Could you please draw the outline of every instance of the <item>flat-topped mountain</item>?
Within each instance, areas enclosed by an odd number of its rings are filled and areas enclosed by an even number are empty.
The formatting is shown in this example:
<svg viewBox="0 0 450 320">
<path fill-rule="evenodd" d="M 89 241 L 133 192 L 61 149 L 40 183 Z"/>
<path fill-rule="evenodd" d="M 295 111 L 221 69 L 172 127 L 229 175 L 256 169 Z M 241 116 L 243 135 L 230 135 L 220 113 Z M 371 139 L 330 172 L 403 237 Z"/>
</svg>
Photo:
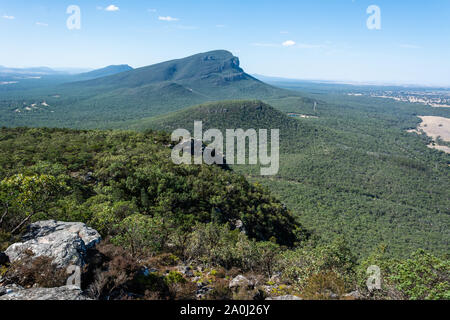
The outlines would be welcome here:
<svg viewBox="0 0 450 320">
<path fill-rule="evenodd" d="M 166 114 L 192 106 L 210 102 L 234 99 L 256 99 L 271 103 L 285 101 L 299 105 L 311 103 L 299 93 L 271 86 L 249 75 L 241 68 L 239 59 L 226 50 L 217 50 L 134 69 L 126 65 L 112 66 L 86 73 L 62 78 L 59 83 L 30 90 L 16 91 L 15 95 L 22 97 L 31 97 L 24 104 L 31 105 L 44 101 L 51 107 L 43 109 L 38 113 L 32 111 L 18 114 L 13 110 L 22 110 L 22 104 L 6 104 L 10 111 L 9 118 L 0 124 L 8 126 L 35 126 L 85 128 L 131 128 L 140 120 Z"/>
<path fill-rule="evenodd" d="M 273 99 L 292 96 L 300 99 L 300 94 L 277 88 L 259 81 L 246 73 L 240 66 L 239 59 L 227 51 L 220 50 L 198 54 L 188 57 L 130 70 L 103 77 L 82 81 L 66 83 L 52 89 L 49 93 L 50 98 L 55 95 L 60 96 L 57 101 L 58 107 L 51 116 L 57 119 L 58 126 L 81 127 L 99 127 L 125 128 L 129 127 L 127 123 L 141 119 L 166 114 L 183 108 L 208 102 L 235 99 Z"/>
<path fill-rule="evenodd" d="M 184 83 L 188 85 L 194 82 L 207 80 L 210 84 L 221 85 L 240 80 L 248 80 L 260 82 L 243 71 L 240 67 L 240 63 L 238 58 L 233 56 L 229 51 L 219 50 L 194 55 L 186 58 L 168 61 L 136 69 L 122 74 L 94 80 L 79 85 L 99 86 L 126 87 L 138 87 L 156 83 L 171 82 Z"/>
</svg>

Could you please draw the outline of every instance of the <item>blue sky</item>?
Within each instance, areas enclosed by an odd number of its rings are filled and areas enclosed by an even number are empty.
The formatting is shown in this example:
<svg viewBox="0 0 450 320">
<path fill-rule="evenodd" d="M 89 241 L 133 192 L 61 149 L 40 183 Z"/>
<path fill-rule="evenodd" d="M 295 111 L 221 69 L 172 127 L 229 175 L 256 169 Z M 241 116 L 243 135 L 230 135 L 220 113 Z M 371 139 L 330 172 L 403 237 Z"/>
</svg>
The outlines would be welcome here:
<svg viewBox="0 0 450 320">
<path fill-rule="evenodd" d="M 147 1 L 125 0 L 107 1 L 85 0 L 18 0 L 10 1 L 0 0 L 0 36 L 2 43 L 0 54 L 0 65 L 15 67 L 44 66 L 57 67 L 80 67 L 97 68 L 112 64 L 130 64 L 133 68 L 215 49 L 226 49 L 239 56 L 243 68 L 249 73 L 303 79 L 389 82 L 450 85 L 450 0 L 409 1 L 375 0 L 368 1 L 358 0 L 238 0 L 161 0 Z M 65 11 L 69 5 L 78 5 L 81 10 L 81 30 L 67 30 L 66 23 L 68 16 Z M 381 30 L 369 30 L 365 24 L 369 16 L 366 11 L 369 5 L 377 5 L 381 11 Z"/>
</svg>

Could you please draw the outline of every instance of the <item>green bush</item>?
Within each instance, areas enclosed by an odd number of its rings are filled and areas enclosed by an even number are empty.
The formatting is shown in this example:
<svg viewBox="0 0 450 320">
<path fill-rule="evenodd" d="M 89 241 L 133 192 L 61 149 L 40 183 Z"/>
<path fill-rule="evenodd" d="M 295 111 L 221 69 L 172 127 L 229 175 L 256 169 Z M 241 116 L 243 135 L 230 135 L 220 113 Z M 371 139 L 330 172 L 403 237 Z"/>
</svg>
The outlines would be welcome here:
<svg viewBox="0 0 450 320">
<path fill-rule="evenodd" d="M 450 300 L 450 264 L 449 260 L 444 260 L 422 250 L 419 250 L 413 254 L 411 258 L 397 263 L 392 268 L 392 274 L 388 275 L 388 279 L 402 292 L 410 299 L 415 300 L 435 300 L 439 299 Z"/>
<path fill-rule="evenodd" d="M 252 270 L 256 267 L 257 261 L 257 252 L 255 242 L 251 240 L 244 234 L 237 230 L 232 230 L 226 225 L 221 225 L 210 223 L 208 224 L 197 224 L 190 235 L 188 245 L 186 252 L 186 260 L 208 265 L 212 267 L 217 266 L 222 266 L 228 269 L 234 266 L 239 267 L 245 270 Z"/>
<path fill-rule="evenodd" d="M 303 289 L 310 277 L 323 272 L 332 271 L 336 273 L 346 284 L 347 288 L 353 288 L 355 281 L 355 275 L 356 259 L 346 246 L 345 241 L 336 239 L 333 243 L 329 244 L 315 246 L 311 244 L 293 250 L 289 250 L 283 253 L 280 258 L 275 270 L 281 273 L 283 277 L 287 282 L 295 284 L 298 288 Z"/>
<path fill-rule="evenodd" d="M 148 256 L 152 256 L 162 251 L 166 243 L 169 236 L 169 228 L 166 222 L 163 218 L 146 216 L 141 214 L 136 214 L 126 218 L 118 224 L 118 235 L 111 240 L 114 244 L 122 246 L 129 249 L 134 256 L 139 255 Z"/>
<path fill-rule="evenodd" d="M 186 283 L 187 280 L 184 278 L 182 274 L 176 271 L 170 271 L 168 275 L 164 278 L 165 283 L 168 285 L 177 284 L 181 284 Z"/>
</svg>

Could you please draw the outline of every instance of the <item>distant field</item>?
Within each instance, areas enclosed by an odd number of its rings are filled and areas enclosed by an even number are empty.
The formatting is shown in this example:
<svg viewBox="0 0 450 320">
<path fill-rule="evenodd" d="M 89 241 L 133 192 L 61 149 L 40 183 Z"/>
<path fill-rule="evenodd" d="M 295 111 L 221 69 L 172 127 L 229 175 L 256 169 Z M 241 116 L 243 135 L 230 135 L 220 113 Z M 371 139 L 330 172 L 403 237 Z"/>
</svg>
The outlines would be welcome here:
<svg viewBox="0 0 450 320">
<path fill-rule="evenodd" d="M 414 132 L 419 134 L 424 133 L 429 137 L 434 140 L 428 147 L 448 153 L 450 153 L 450 147 L 446 145 L 442 145 L 442 142 L 450 142 L 450 118 L 441 117 L 433 116 L 418 116 L 423 121 L 418 125 L 417 129 L 408 130 L 408 132 Z"/>
<path fill-rule="evenodd" d="M 440 138 L 444 141 L 450 141 L 450 119 L 448 118 L 432 116 L 420 116 L 422 122 L 419 127 L 419 129 L 424 131 L 426 134 L 434 139 Z"/>
</svg>

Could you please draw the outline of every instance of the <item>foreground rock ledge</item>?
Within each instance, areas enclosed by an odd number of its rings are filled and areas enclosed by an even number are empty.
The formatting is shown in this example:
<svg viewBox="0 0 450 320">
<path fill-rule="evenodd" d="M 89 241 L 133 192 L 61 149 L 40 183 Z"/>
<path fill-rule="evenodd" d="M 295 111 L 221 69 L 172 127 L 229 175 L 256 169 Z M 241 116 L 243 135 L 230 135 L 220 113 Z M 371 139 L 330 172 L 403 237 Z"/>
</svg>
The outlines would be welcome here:
<svg viewBox="0 0 450 320">
<path fill-rule="evenodd" d="M 26 252 L 32 251 L 35 257 L 46 256 L 54 259 L 54 263 L 59 267 L 66 268 L 70 265 L 84 266 L 85 262 L 84 260 L 86 255 L 87 249 L 94 247 L 101 239 L 100 234 L 95 230 L 86 226 L 84 223 L 76 222 L 60 222 L 52 220 L 35 222 L 29 226 L 21 242 L 12 245 L 4 252 L 12 263 L 23 258 Z"/>
<path fill-rule="evenodd" d="M 71 301 L 92 300 L 85 296 L 79 288 L 72 286 L 63 286 L 65 287 L 51 288 L 38 288 L 24 289 L 18 288 L 7 290 L 8 293 L 0 296 L 0 301 L 5 300 L 67 300 Z"/>
</svg>

